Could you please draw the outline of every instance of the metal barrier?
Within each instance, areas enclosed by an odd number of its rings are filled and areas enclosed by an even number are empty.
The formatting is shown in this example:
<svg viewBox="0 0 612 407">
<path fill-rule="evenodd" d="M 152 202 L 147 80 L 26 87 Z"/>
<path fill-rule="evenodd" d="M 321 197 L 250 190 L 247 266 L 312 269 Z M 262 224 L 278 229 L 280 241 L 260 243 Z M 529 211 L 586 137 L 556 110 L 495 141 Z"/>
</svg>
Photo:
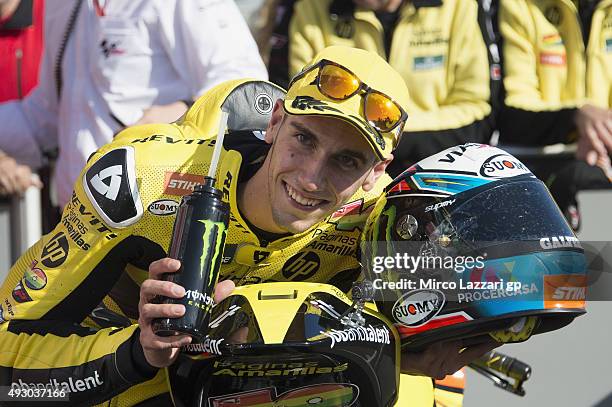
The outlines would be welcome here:
<svg viewBox="0 0 612 407">
<path fill-rule="evenodd" d="M 0 281 L 3 281 L 10 267 L 24 251 L 41 238 L 42 230 L 41 191 L 37 188 L 31 187 L 24 193 L 23 197 L 7 197 L 0 201 L 0 244 L 2 247 L 0 250 Z"/>
</svg>

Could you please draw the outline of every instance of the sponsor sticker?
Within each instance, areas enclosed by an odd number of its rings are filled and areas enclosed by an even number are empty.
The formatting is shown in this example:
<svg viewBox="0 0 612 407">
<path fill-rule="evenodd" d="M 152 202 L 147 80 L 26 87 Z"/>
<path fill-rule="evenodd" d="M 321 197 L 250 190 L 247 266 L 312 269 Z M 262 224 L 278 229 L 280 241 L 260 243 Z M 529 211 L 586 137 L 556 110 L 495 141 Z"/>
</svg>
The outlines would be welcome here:
<svg viewBox="0 0 612 407">
<path fill-rule="evenodd" d="M 23 303 L 27 302 L 32 301 L 32 299 L 26 290 L 21 281 L 19 281 L 13 290 L 12 292 L 12 296 L 15 301 L 19 303 Z"/>
<path fill-rule="evenodd" d="M 13 310 L 13 307 L 11 303 L 8 299 L 9 298 L 5 298 L 4 301 L 5 307 L 6 305 L 6 310 L 9 316 L 14 318 L 15 314 Z"/>
<path fill-rule="evenodd" d="M 66 381 L 60 381 L 63 379 L 54 378 L 50 379 L 46 382 L 30 383 L 25 382 L 20 379 L 16 382 L 11 383 L 11 388 L 20 388 L 21 390 L 46 388 L 61 389 L 69 393 L 76 393 L 94 389 L 104 384 L 102 377 L 97 370 L 94 370 L 91 375 L 77 378 L 70 376 L 66 378 Z"/>
<path fill-rule="evenodd" d="M 216 407 L 255 406 L 330 406 L 347 407 L 353 405 L 359 394 L 359 387 L 353 384 L 345 383 L 321 383 L 292 389 L 280 394 L 276 387 L 269 387 L 262 389 L 252 390 L 212 397 L 208 399 L 209 406 Z"/>
<path fill-rule="evenodd" d="M 540 238 L 540 245 L 543 249 L 547 250 L 565 248 L 576 248 L 583 249 L 578 239 L 574 236 L 553 236 L 553 237 Z"/>
<path fill-rule="evenodd" d="M 267 94 L 263 93 L 256 96 L 256 97 L 254 106 L 257 112 L 262 115 L 267 115 L 272 112 L 274 104 L 272 98 Z"/>
<path fill-rule="evenodd" d="M 358 228 L 362 228 L 374 205 L 364 208 L 364 199 L 360 199 L 347 203 L 333 213 L 327 220 L 327 222 L 335 225 L 336 230 L 341 231 L 352 231 Z"/>
<path fill-rule="evenodd" d="M 69 248 L 67 239 L 64 232 L 59 232 L 51 238 L 43 248 L 41 256 L 41 262 L 45 267 L 52 268 L 58 267 L 64 263 L 69 253 Z"/>
<path fill-rule="evenodd" d="M 183 196 L 189 194 L 194 190 L 196 186 L 204 182 L 204 176 L 187 173 L 166 172 L 165 175 L 164 190 L 164 194 L 178 196 Z"/>
<path fill-rule="evenodd" d="M 375 343 L 390 344 L 389 332 L 387 328 L 384 327 L 380 328 L 376 328 L 371 325 L 354 327 L 341 330 L 332 329 L 328 331 L 319 331 L 322 335 L 330 338 L 331 340 L 330 348 L 334 348 L 337 343 L 346 342 L 370 342 Z"/>
<path fill-rule="evenodd" d="M 166 216 L 176 214 L 179 203 L 173 200 L 167 199 L 163 200 L 158 200 L 151 203 L 148 207 L 148 211 L 153 214 L 159 216 Z"/>
<path fill-rule="evenodd" d="M 319 270 L 321 261 L 319 256 L 314 251 L 307 251 L 305 252 L 299 252 L 286 261 L 282 269 L 282 274 L 286 279 L 296 281 L 303 281 L 310 278 Z"/>
<path fill-rule="evenodd" d="M 425 207 L 424 211 L 425 213 L 433 210 L 437 210 L 453 204 L 456 200 L 457 199 L 451 199 L 453 200 L 448 200 L 431 205 Z"/>
<path fill-rule="evenodd" d="M 480 175 L 484 177 L 493 178 L 507 178 L 524 174 L 530 174 L 529 169 L 517 159 L 509 155 L 503 154 L 498 154 L 487 158 L 480 168 Z"/>
<path fill-rule="evenodd" d="M 136 180 L 135 160 L 133 147 L 121 147 L 108 152 L 91 165 L 83 177 L 83 186 L 86 194 L 97 213 L 107 225 L 117 228 L 129 226 L 142 217 L 143 209 Z"/>
<path fill-rule="evenodd" d="M 182 348 L 183 351 L 193 353 L 207 353 L 217 355 L 222 355 L 220 350 L 220 346 L 224 339 L 213 339 L 207 336 L 202 343 L 193 343 L 186 345 Z"/>
<path fill-rule="evenodd" d="M 546 275 L 543 277 L 544 287 L 544 308 L 548 309 L 569 308 L 585 308 L 587 280 L 587 276 L 583 275 L 567 274 L 560 275 Z"/>
<path fill-rule="evenodd" d="M 566 55 L 558 53 L 542 52 L 540 55 L 540 62 L 542 65 L 557 66 L 566 66 Z"/>
<path fill-rule="evenodd" d="M 441 291 L 424 289 L 413 291 L 407 293 L 397 300 L 392 309 L 393 316 L 397 322 L 409 327 L 417 327 L 423 325 L 436 316 L 445 304 L 445 296 Z"/>
<path fill-rule="evenodd" d="M 47 283 L 47 277 L 43 270 L 36 268 L 37 261 L 33 261 L 32 265 L 30 267 L 24 274 L 24 278 L 23 279 L 27 287 L 33 290 L 39 290 L 45 287 Z"/>
<path fill-rule="evenodd" d="M 431 56 L 415 57 L 413 60 L 413 70 L 418 71 L 429 70 L 442 67 L 444 64 L 444 59 L 445 61 L 444 55 L 434 55 L 436 56 Z"/>
</svg>

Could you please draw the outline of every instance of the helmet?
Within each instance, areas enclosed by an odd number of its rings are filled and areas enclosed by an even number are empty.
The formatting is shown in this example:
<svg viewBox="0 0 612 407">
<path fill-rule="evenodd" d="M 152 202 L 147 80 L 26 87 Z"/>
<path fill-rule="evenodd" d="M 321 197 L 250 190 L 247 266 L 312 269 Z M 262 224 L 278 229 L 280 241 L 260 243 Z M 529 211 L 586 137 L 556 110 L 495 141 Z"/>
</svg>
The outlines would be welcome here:
<svg viewBox="0 0 612 407">
<path fill-rule="evenodd" d="M 292 406 L 392 406 L 396 401 L 399 382 L 399 338 L 391 322 L 377 312 L 365 309 L 361 314 L 363 324 L 349 324 L 344 316 L 351 312 L 351 303 L 337 287 L 324 284 L 290 282 L 286 283 L 266 283 L 239 287 L 227 298 L 213 308 L 209 326 L 209 334 L 202 342 L 184 347 L 179 359 L 168 370 L 171 395 L 176 406 L 201 406 L 220 407 L 241 405 Z"/>
<path fill-rule="evenodd" d="M 403 348 L 418 350 L 434 342 L 456 339 L 478 342 L 490 336 L 501 342 L 520 342 L 535 334 L 560 328 L 585 312 L 586 266 L 583 250 L 545 186 L 519 160 L 500 149 L 483 144 L 463 144 L 426 158 L 399 175 L 387 188 L 375 205 L 366 223 L 362 239 L 362 261 L 366 278 L 373 282 L 378 310 L 393 321 L 400 334 Z"/>
</svg>

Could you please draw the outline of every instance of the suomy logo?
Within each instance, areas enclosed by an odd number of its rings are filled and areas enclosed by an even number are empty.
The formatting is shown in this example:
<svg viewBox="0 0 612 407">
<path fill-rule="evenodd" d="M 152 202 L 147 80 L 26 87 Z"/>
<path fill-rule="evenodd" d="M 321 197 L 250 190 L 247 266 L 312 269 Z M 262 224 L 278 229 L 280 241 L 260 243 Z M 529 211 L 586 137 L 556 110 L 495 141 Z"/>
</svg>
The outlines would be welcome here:
<svg viewBox="0 0 612 407">
<path fill-rule="evenodd" d="M 149 212 L 155 215 L 161 216 L 165 216 L 175 214 L 179 205 L 176 201 L 167 199 L 165 200 L 158 200 L 151 203 L 148 208 Z"/>
<path fill-rule="evenodd" d="M 416 290 L 408 293 L 401 297 L 394 305 L 392 311 L 394 317 L 397 322 L 409 327 L 417 327 L 422 325 L 436 316 L 442 308 L 445 302 L 445 297 L 442 292 L 435 290 Z"/>
<path fill-rule="evenodd" d="M 484 177 L 493 178 L 503 178 L 512 177 L 518 175 L 530 173 L 529 169 L 523 164 L 515 158 L 506 154 L 498 154 L 487 158 L 480 168 L 480 175 Z"/>
</svg>

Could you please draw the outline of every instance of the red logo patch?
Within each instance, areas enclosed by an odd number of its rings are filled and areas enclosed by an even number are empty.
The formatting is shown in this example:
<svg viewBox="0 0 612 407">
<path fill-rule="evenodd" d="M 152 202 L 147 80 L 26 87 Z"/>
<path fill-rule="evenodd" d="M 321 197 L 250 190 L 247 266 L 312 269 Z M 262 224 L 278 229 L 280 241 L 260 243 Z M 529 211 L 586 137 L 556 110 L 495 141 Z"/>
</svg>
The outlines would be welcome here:
<svg viewBox="0 0 612 407">
<path fill-rule="evenodd" d="M 565 66 L 566 64 L 566 55 L 564 54 L 552 53 L 541 53 L 540 56 L 540 63 L 543 65 L 561 66 Z"/>
<path fill-rule="evenodd" d="M 177 196 L 183 196 L 191 193 L 197 185 L 204 183 L 204 176 L 185 173 L 165 172 L 164 192 L 165 194 Z"/>
</svg>

